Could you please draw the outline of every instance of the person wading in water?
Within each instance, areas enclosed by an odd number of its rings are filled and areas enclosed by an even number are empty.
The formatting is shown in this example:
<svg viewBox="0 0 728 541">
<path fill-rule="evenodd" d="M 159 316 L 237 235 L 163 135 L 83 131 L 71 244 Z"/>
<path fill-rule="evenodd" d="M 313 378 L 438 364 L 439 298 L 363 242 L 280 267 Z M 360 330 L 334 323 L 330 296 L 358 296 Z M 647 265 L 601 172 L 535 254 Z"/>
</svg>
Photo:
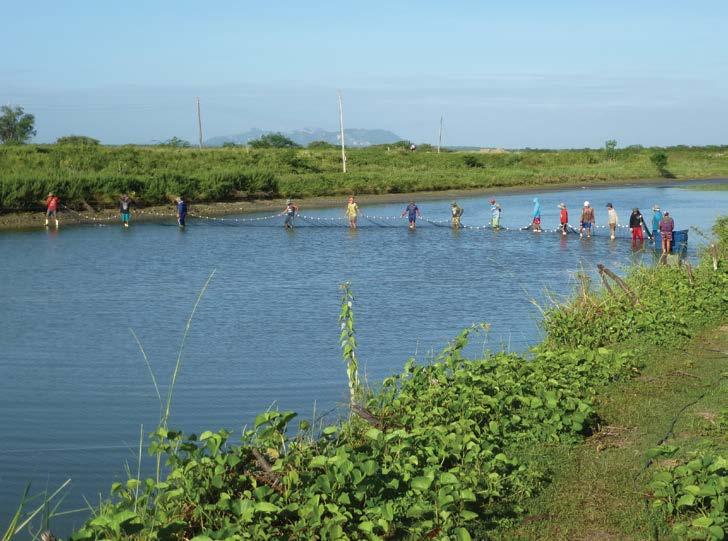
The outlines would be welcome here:
<svg viewBox="0 0 728 541">
<path fill-rule="evenodd" d="M 641 244 L 644 240 L 642 231 L 644 226 L 644 220 L 642 215 L 638 208 L 634 208 L 630 216 L 630 220 L 629 225 L 631 229 L 632 233 L 632 241 L 633 245 L 637 244 L 638 240 Z"/>
<path fill-rule="evenodd" d="M 176 206 L 177 214 L 177 220 L 179 228 L 184 228 L 186 225 L 186 217 L 188 210 L 188 205 L 186 201 L 184 196 L 180 196 L 177 200 Z"/>
<path fill-rule="evenodd" d="M 595 216 L 594 211 L 589 202 L 585 201 L 581 215 L 580 234 L 580 238 L 582 238 L 585 228 L 587 233 L 587 238 L 590 238 L 591 234 L 592 227 L 595 223 Z"/>
<path fill-rule="evenodd" d="M 286 207 L 281 214 L 286 216 L 284 223 L 284 227 L 287 229 L 293 229 L 293 221 L 296 214 L 299 210 L 299 207 L 292 202 L 289 198 L 286 203 Z"/>
<path fill-rule="evenodd" d="M 560 210 L 560 223 L 563 236 L 567 235 L 568 219 L 568 211 L 566 206 L 562 201 L 558 207 Z"/>
<path fill-rule="evenodd" d="M 410 201 L 405 209 L 402 214 L 402 216 L 407 215 L 409 224 L 408 226 L 410 230 L 416 229 L 416 221 L 417 217 L 421 215 L 420 211 L 418 207 L 414 202 L 415 201 Z"/>
<path fill-rule="evenodd" d="M 59 205 L 60 207 L 60 198 L 52 192 L 50 192 L 45 202 L 47 208 L 46 213 L 45 226 L 48 227 L 49 225 L 49 218 L 52 216 L 55 221 L 55 227 L 58 228 L 59 226 L 59 220 L 57 216 L 58 210 Z"/>
<path fill-rule="evenodd" d="M 674 228 L 674 221 L 669 212 L 665 212 L 659 223 L 659 229 L 661 237 L 662 247 L 662 254 L 666 255 L 670 254 L 671 250 L 672 236 Z"/>
<path fill-rule="evenodd" d="M 610 231 L 610 239 L 613 240 L 615 239 L 615 234 L 617 225 L 619 221 L 617 213 L 612 204 L 613 203 L 607 203 L 608 215 L 608 223 Z"/>
<path fill-rule="evenodd" d="M 457 202 L 453 201 L 451 205 L 451 216 L 452 214 L 451 223 L 453 229 L 461 229 L 461 217 L 464 211 L 464 209 L 458 206 Z"/>
<path fill-rule="evenodd" d="M 120 199 L 119 204 L 120 217 L 124 227 L 129 227 L 131 206 L 132 206 L 133 202 L 127 194 L 123 194 Z"/>
<path fill-rule="evenodd" d="M 532 221 L 533 231 L 537 233 L 541 233 L 541 209 L 539 200 L 536 196 L 533 200 L 534 205 L 532 215 Z"/>
<path fill-rule="evenodd" d="M 349 227 L 352 229 L 357 229 L 357 217 L 359 212 L 359 208 L 353 196 L 348 197 L 348 202 L 346 212 L 349 222 Z"/>
<path fill-rule="evenodd" d="M 502 210 L 501 205 L 494 199 L 490 199 L 491 209 L 491 225 L 493 229 L 500 229 L 500 219 Z"/>
</svg>

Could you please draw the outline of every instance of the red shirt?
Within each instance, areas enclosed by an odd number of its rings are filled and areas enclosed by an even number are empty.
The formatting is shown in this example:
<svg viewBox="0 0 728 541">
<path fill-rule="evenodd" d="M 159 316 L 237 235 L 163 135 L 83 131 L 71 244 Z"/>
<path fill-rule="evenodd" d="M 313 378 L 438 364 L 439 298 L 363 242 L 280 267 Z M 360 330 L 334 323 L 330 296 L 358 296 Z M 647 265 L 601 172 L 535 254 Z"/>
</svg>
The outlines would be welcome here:
<svg viewBox="0 0 728 541">
<path fill-rule="evenodd" d="M 560 222 L 561 224 L 565 224 L 568 223 L 568 211 L 565 209 L 561 209 L 560 214 Z"/>
<path fill-rule="evenodd" d="M 57 196 L 52 196 L 47 198 L 46 202 L 47 208 L 50 211 L 56 211 L 59 203 L 59 197 Z"/>
</svg>

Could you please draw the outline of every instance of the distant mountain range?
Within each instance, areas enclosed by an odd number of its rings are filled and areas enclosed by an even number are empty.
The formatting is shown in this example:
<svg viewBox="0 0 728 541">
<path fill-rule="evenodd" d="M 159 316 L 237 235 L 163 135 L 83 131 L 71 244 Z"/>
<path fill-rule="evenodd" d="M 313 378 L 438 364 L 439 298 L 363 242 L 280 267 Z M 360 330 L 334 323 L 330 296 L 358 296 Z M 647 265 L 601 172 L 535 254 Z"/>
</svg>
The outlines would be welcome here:
<svg viewBox="0 0 728 541">
<path fill-rule="evenodd" d="M 390 131 L 378 129 L 345 129 L 345 142 L 348 147 L 364 147 L 372 145 L 396 143 L 404 138 Z M 306 146 L 313 141 L 323 141 L 333 144 L 340 144 L 338 131 L 328 131 L 317 128 L 279 132 L 285 136 L 301 146 Z M 278 132 L 254 128 L 246 132 L 233 135 L 212 137 L 205 142 L 205 146 L 216 147 L 228 142 L 243 145 L 266 134 Z"/>
</svg>

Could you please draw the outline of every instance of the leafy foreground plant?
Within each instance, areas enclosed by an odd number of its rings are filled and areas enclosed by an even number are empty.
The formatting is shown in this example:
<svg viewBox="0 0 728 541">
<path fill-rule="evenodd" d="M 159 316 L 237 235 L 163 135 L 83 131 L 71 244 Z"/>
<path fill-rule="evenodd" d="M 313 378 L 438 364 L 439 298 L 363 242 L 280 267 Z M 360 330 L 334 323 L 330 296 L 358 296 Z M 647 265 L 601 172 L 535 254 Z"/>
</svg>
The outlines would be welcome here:
<svg viewBox="0 0 728 541">
<path fill-rule="evenodd" d="M 724 540 L 728 529 L 728 458 L 706 454 L 697 457 L 670 470 L 662 470 L 655 474 L 650 484 L 654 496 L 653 507 L 661 509 L 673 524 L 672 532 L 680 538 Z"/>
<path fill-rule="evenodd" d="M 595 422 L 592 398 L 596 388 L 608 381 L 631 374 L 635 367 L 633 357 L 606 349 L 543 352 L 530 362 L 519 356 L 500 353 L 479 361 L 467 360 L 461 355 L 471 333 L 480 327 L 468 328 L 428 366 L 418 366 L 410 359 L 402 374 L 386 379 L 380 392 L 368 396 L 360 407 L 368 421 L 356 417 L 314 433 L 306 420 L 296 435 L 288 428 L 296 413 L 270 411 L 257 416 L 254 428 L 243 433 L 241 445 L 230 445 L 228 431 L 204 432 L 198 437 L 160 428 L 154 435 L 153 452 L 165 452 L 169 474 L 164 481 L 132 479 L 112 486 L 112 500 L 102 505 L 72 540 L 100 539 L 376 539 L 391 538 L 470 539 L 469 530 L 476 520 L 498 521 L 518 510 L 518 502 L 538 488 L 544 474 L 536 465 L 517 459 L 519 449 L 536 443 L 578 440 Z M 352 321 L 349 292 L 344 292 L 346 321 Z M 352 353 L 344 347 L 345 358 Z"/>
</svg>

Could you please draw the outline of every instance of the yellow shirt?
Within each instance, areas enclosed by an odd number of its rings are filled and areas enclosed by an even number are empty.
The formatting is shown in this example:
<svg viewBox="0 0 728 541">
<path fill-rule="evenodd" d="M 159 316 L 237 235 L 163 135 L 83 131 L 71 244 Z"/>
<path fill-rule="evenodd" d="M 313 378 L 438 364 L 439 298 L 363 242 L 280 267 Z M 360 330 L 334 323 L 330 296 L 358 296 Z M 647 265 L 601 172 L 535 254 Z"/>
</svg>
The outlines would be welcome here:
<svg viewBox="0 0 728 541">
<path fill-rule="evenodd" d="M 352 217 L 356 217 L 358 213 L 358 207 L 357 203 L 348 203 L 346 212 L 347 216 Z"/>
</svg>

